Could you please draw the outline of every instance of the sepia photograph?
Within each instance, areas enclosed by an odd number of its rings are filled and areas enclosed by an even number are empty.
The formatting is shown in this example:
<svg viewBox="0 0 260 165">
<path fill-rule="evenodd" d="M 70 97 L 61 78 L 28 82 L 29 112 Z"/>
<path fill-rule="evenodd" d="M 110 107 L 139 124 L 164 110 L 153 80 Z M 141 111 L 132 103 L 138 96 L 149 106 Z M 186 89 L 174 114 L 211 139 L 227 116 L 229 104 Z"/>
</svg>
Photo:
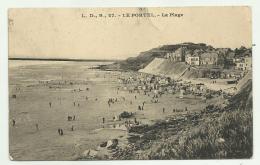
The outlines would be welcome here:
<svg viewBox="0 0 260 165">
<path fill-rule="evenodd" d="M 250 6 L 205 6 L 203 7 L 138 7 L 116 8 L 9 8 L 8 13 L 8 58 L 9 114 L 9 156 L 11 160 L 20 161 L 42 160 L 77 161 L 100 160 L 178 160 L 211 159 L 251 159 L 253 155 L 253 111 L 252 78 L 253 62 L 252 47 L 252 15 Z"/>
</svg>

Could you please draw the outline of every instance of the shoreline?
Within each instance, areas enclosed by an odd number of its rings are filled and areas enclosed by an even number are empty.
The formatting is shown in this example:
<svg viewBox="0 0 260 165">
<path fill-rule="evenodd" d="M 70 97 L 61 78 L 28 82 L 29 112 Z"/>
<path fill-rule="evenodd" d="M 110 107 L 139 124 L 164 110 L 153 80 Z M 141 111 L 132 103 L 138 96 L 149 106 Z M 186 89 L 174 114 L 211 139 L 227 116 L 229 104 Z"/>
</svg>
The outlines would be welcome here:
<svg viewBox="0 0 260 165">
<path fill-rule="evenodd" d="M 17 70 L 12 70 L 13 74 L 9 82 L 16 82 L 15 86 L 9 89 L 10 97 L 9 101 L 10 109 L 10 113 L 9 120 L 16 119 L 19 129 L 10 126 L 10 134 L 13 138 L 10 142 L 10 154 L 17 160 L 21 151 L 19 145 L 28 145 L 21 150 L 34 156 L 26 158 L 55 160 L 59 157 L 68 160 L 78 160 L 85 159 L 86 155 L 96 155 L 99 148 L 104 155 L 109 154 L 100 145 L 104 143 L 125 147 L 129 145 L 129 139 L 139 137 L 139 140 L 151 135 L 145 135 L 133 133 L 129 133 L 124 126 L 127 123 L 134 126 L 135 118 L 139 124 L 139 129 L 146 129 L 154 125 L 159 121 L 168 122 L 174 118 L 178 120 L 183 120 L 189 111 L 190 114 L 197 114 L 208 105 L 223 101 L 225 99 L 217 96 L 205 101 L 201 96 L 195 96 L 192 94 L 186 94 L 180 99 L 180 92 L 176 89 L 175 93 L 166 93 L 156 96 L 153 90 L 149 92 L 143 89 L 134 89 L 131 87 L 137 87 L 139 80 L 143 81 L 146 76 L 142 77 L 142 73 L 131 71 L 106 71 L 99 69 L 95 70 L 85 66 L 77 65 L 73 66 L 69 65 L 68 69 L 63 70 L 67 64 L 62 64 L 62 67 L 54 67 L 56 72 L 53 72 L 52 68 L 39 66 L 24 66 L 31 72 L 25 72 Z M 135 116 L 119 121 L 115 121 L 115 117 L 119 115 L 124 111 L 133 112 Z M 56 128 L 64 127 L 64 136 L 58 136 Z M 76 115 L 76 121 L 67 121 L 67 115 L 72 115 Z M 34 127 L 35 122 L 39 123 L 40 132 L 32 131 Z M 107 101 L 110 98 L 117 99 L 110 107 Z M 16 138 L 24 136 L 18 144 L 14 146 Z M 138 110 L 138 107 L 145 101 L 145 105 L 143 110 Z M 53 78 L 49 81 L 41 81 L 47 76 Z M 31 80 L 33 85 L 31 86 L 25 85 L 29 82 L 23 80 Z M 124 84 L 124 80 L 130 80 L 134 81 Z M 73 125 L 76 130 L 70 131 L 71 125 Z M 52 107 L 50 108 L 48 102 L 52 100 Z M 34 141 L 37 141 L 37 146 L 30 143 Z M 102 125 L 102 117 L 105 117 L 105 121 Z M 32 80 L 31 75 L 38 75 Z M 47 158 L 49 154 L 54 155 Z M 61 72 L 67 74 L 60 75 Z M 73 106 L 73 101 L 77 104 Z M 12 95 L 16 95 L 15 99 Z M 28 117 L 29 120 L 24 120 Z M 38 69 L 31 69 L 36 67 Z M 154 102 L 156 100 L 160 101 Z"/>
</svg>

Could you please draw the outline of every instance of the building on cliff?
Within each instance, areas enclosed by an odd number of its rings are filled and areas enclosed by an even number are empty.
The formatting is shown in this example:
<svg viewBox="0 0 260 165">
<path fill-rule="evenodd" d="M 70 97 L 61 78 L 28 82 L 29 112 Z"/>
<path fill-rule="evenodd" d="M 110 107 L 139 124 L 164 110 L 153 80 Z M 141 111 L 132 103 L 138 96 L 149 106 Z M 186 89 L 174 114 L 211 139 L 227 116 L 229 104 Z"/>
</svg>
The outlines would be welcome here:
<svg viewBox="0 0 260 165">
<path fill-rule="evenodd" d="M 202 53 L 200 57 L 201 57 L 200 60 L 200 65 L 218 65 L 218 54 L 215 52 L 204 52 L 206 53 Z"/>
<path fill-rule="evenodd" d="M 252 70 L 252 57 L 246 56 L 248 57 L 239 58 L 234 60 L 236 65 L 235 68 L 235 69 L 240 70 Z"/>
<path fill-rule="evenodd" d="M 187 54 L 185 57 L 185 62 L 190 65 L 194 66 L 195 64 L 196 66 L 200 65 L 200 59 L 199 55 L 195 55 Z"/>
<path fill-rule="evenodd" d="M 185 55 L 186 49 L 185 47 L 181 47 L 176 50 L 175 51 L 166 53 L 166 56 L 165 57 L 171 61 L 174 62 L 184 62 L 185 60 Z"/>
</svg>

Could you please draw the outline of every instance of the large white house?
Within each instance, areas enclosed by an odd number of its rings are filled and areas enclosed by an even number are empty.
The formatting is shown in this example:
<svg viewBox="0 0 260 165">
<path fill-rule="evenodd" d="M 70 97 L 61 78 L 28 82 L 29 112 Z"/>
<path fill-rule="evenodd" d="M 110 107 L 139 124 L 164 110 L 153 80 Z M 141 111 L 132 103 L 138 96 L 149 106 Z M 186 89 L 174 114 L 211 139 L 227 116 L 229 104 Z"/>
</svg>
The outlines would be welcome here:
<svg viewBox="0 0 260 165">
<path fill-rule="evenodd" d="M 242 70 L 252 70 L 252 57 L 248 57 L 250 56 L 238 59 L 235 60 L 235 65 L 236 63 L 235 69 Z"/>
<path fill-rule="evenodd" d="M 190 65 L 198 65 L 196 66 L 200 65 L 200 57 L 198 55 L 192 56 L 191 54 L 187 54 L 185 57 L 185 62 Z"/>
</svg>

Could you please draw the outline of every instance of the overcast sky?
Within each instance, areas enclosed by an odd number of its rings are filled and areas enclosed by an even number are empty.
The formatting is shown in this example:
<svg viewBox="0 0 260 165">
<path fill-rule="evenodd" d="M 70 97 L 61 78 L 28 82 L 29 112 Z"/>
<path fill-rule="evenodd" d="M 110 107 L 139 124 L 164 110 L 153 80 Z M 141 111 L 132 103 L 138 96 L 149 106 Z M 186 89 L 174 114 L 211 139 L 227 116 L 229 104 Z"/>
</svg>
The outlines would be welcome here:
<svg viewBox="0 0 260 165">
<path fill-rule="evenodd" d="M 9 10 L 9 57 L 24 57 L 47 58 L 102 59 L 124 59 L 131 56 L 137 56 L 139 52 L 143 51 L 166 44 L 174 44 L 184 42 L 204 43 L 209 44 L 215 47 L 227 47 L 234 48 L 242 46 L 251 47 L 251 12 L 249 7 L 199 7 L 189 8 L 148 8 L 146 11 L 156 14 L 167 13 L 182 13 L 184 17 L 152 18 L 124 18 L 120 17 L 112 18 L 82 18 L 81 13 L 87 15 L 92 13 L 96 14 L 100 13 L 104 14 L 113 13 L 116 15 L 120 15 L 124 13 L 137 13 L 141 11 L 137 8 L 97 9 L 14 9 Z"/>
</svg>

